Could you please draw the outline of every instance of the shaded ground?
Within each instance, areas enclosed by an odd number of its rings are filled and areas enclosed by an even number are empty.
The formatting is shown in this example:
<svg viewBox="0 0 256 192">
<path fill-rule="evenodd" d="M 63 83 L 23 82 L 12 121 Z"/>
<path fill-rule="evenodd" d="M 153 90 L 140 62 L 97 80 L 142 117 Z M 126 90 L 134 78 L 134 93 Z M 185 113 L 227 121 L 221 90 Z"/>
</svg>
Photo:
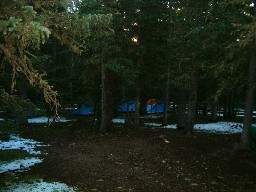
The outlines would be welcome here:
<svg viewBox="0 0 256 192">
<path fill-rule="evenodd" d="M 143 127 L 138 130 L 117 130 L 113 134 L 101 135 L 91 134 L 89 130 L 84 129 L 85 126 L 78 123 L 73 124 L 66 129 L 67 125 L 60 125 L 57 127 L 43 128 L 39 126 L 31 126 L 23 131 L 24 136 L 51 144 L 51 147 L 46 149 L 49 154 L 41 164 L 37 165 L 30 171 L 23 174 L 35 175 L 39 175 L 46 180 L 58 181 L 77 186 L 83 191 L 124 191 L 147 192 L 194 191 L 198 192 L 203 191 L 256 191 L 256 154 L 241 152 L 238 151 L 238 144 L 240 135 L 227 135 L 200 133 L 196 133 L 190 136 L 184 135 L 174 130 L 166 129 L 154 129 L 147 127 Z"/>
</svg>

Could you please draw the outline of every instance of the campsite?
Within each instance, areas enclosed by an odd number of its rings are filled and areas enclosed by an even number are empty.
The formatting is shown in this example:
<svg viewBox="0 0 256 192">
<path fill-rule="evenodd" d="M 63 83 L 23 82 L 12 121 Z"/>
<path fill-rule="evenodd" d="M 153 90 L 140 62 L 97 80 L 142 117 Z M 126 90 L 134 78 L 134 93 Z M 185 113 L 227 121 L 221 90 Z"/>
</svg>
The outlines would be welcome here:
<svg viewBox="0 0 256 192">
<path fill-rule="evenodd" d="M 43 0 L 0 0 L 0 191 L 7 192 L 151 192 L 228 192 L 232 191 L 251 192 L 256 191 L 256 43 L 256 9 L 255 0 L 181 0 Z"/>
<path fill-rule="evenodd" d="M 12 149 L 16 146 L 33 154 L 39 154 L 39 161 L 26 167 L 26 163 L 18 161 L 17 166 L 11 165 L 6 169 L 0 163 L 1 187 L 7 191 L 31 191 L 42 188 L 48 191 L 87 191 L 202 191 L 255 191 L 255 166 L 256 158 L 255 153 L 247 152 L 239 152 L 239 139 L 243 124 L 236 122 L 220 122 L 210 123 L 202 122 L 196 125 L 196 132 L 190 136 L 182 134 L 176 128 L 175 124 L 162 127 L 160 121 L 161 115 L 157 114 L 153 115 L 149 114 L 143 117 L 145 124 L 136 130 L 122 128 L 125 121 L 124 116 L 112 120 L 114 128 L 111 133 L 102 135 L 97 133 L 92 127 L 94 126 L 93 116 L 76 116 L 72 119 L 60 118 L 53 125 L 47 126 L 48 119 L 45 117 L 29 118 L 29 125 L 25 127 L 17 127 L 18 133 L 27 140 L 11 135 Z M 0 142 L 0 148 L 2 151 L 4 142 Z"/>
</svg>

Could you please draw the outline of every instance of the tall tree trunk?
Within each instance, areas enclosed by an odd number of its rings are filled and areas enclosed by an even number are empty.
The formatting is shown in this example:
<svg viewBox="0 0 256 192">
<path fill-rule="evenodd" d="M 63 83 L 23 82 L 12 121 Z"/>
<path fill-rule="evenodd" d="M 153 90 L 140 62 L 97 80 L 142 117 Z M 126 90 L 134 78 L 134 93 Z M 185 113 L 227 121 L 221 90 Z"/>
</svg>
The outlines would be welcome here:
<svg viewBox="0 0 256 192">
<path fill-rule="evenodd" d="M 101 67 L 101 72 L 102 88 L 101 86 L 102 92 L 101 109 L 101 117 L 100 132 L 103 133 L 107 132 L 107 130 L 109 130 L 111 126 L 111 118 L 110 107 L 111 109 L 110 100 L 109 87 L 107 71 L 106 67 L 104 62 L 102 62 Z"/>
<path fill-rule="evenodd" d="M 136 85 L 136 90 L 135 105 L 136 105 L 134 117 L 134 124 L 135 128 L 138 128 L 140 124 L 140 99 L 141 87 L 140 82 L 137 82 Z"/>
<path fill-rule="evenodd" d="M 205 115 L 206 116 L 208 112 L 208 105 L 209 104 L 205 103 L 203 105 L 203 115 Z"/>
<path fill-rule="evenodd" d="M 147 113 L 147 96 L 144 91 L 141 90 L 140 99 L 140 114 L 142 115 Z"/>
<path fill-rule="evenodd" d="M 140 122 L 140 98 L 141 90 L 141 86 L 140 75 L 136 81 L 136 90 L 135 105 L 136 105 L 134 117 L 134 124 L 135 128 L 139 128 Z M 143 47 L 141 47 L 140 53 L 138 59 L 137 57 L 137 62 L 138 68 L 141 68 L 143 61 Z"/>
<path fill-rule="evenodd" d="M 18 110 L 16 116 L 17 114 L 17 121 L 19 125 L 24 126 L 28 125 L 28 118 L 27 116 L 29 112 L 32 112 L 27 110 L 30 110 L 25 106 L 21 106 L 25 108 L 23 109 Z M 23 100 L 20 102 L 25 102 L 25 101 L 27 98 L 27 85 L 24 85 L 24 82 L 20 81 L 17 81 L 18 93 L 21 96 L 19 97 Z"/>
<path fill-rule="evenodd" d="M 126 107 L 126 112 L 127 110 L 126 114 L 125 118 L 126 116 L 125 121 L 125 126 L 129 128 L 132 128 L 133 122 L 133 112 L 129 112 L 129 103 L 130 99 L 126 98 L 125 103 L 126 101 L 127 106 Z"/>
<path fill-rule="evenodd" d="M 256 47 L 254 46 L 251 51 L 251 59 L 249 65 L 248 81 L 246 97 L 245 104 L 245 111 L 243 125 L 243 129 L 240 142 L 240 148 L 244 150 L 248 149 L 250 148 L 249 143 L 249 136 L 250 138 L 249 131 L 252 124 L 253 111 L 254 105 L 255 86 L 256 80 Z M 256 6 L 255 3 L 254 6 Z"/>
<path fill-rule="evenodd" d="M 176 101 L 173 100 L 171 107 L 172 111 L 172 112 L 176 112 Z"/>
<path fill-rule="evenodd" d="M 233 111 L 232 111 L 234 117 L 236 117 L 236 113 L 237 113 L 237 100 L 235 99 L 233 104 Z M 235 97 L 236 98 L 236 97 Z"/>
<path fill-rule="evenodd" d="M 186 91 L 187 90 L 183 89 L 181 90 L 180 91 L 180 96 L 178 102 L 178 114 L 177 129 L 180 130 L 184 130 L 186 125 Z"/>
<path fill-rule="evenodd" d="M 213 120 L 217 120 L 217 103 L 215 100 L 212 105 L 211 114 L 212 121 Z"/>
<path fill-rule="evenodd" d="M 75 65 L 74 60 L 74 54 L 72 51 L 71 55 L 71 59 L 70 64 L 71 62 L 70 69 L 69 76 L 70 74 L 69 79 L 70 79 L 69 84 L 70 97 L 70 101 L 72 101 L 73 95 L 73 83 L 72 78 L 73 80 L 74 65 Z"/>
<path fill-rule="evenodd" d="M 169 101 L 169 93 L 170 77 L 170 64 L 168 64 L 167 71 L 167 77 L 166 81 L 165 94 L 164 107 L 163 120 L 162 125 L 167 125 L 168 123 L 168 117 Z"/>
<path fill-rule="evenodd" d="M 194 125 L 196 110 L 197 95 L 198 81 L 198 71 L 197 66 L 194 66 L 192 73 L 191 85 L 189 91 L 188 108 L 187 113 L 186 130 L 185 130 L 187 134 L 189 134 L 193 133 Z"/>
<path fill-rule="evenodd" d="M 102 115 L 102 90 L 96 92 L 99 93 L 95 95 L 93 99 L 95 109 L 94 107 L 94 115 L 97 120 L 95 122 L 95 127 L 98 128 L 100 127 Z"/>
<path fill-rule="evenodd" d="M 233 111 L 234 111 L 233 107 L 234 109 L 233 99 L 234 101 L 233 93 L 232 91 L 229 95 L 228 110 L 228 118 L 233 118 L 234 116 Z"/>
<path fill-rule="evenodd" d="M 228 116 L 228 98 L 225 98 L 224 100 L 223 113 L 223 117 L 225 120 Z"/>
</svg>

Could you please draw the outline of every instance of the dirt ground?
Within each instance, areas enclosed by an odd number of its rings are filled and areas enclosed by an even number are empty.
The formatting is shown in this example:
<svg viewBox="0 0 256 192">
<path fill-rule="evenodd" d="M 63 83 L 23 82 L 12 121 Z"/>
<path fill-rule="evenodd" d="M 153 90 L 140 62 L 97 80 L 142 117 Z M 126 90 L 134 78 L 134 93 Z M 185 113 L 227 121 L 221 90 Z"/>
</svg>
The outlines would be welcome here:
<svg viewBox="0 0 256 192">
<path fill-rule="evenodd" d="M 61 132 L 59 127 L 55 132 L 45 131 L 39 127 L 27 128 L 21 136 L 35 139 L 51 145 L 45 149 L 48 153 L 43 162 L 24 174 L 37 175 L 48 181 L 57 181 L 66 183 L 74 186 L 78 186 L 82 191 L 94 191 L 105 192 L 109 191 L 160 192 L 188 192 L 193 191 L 197 192 L 230 191 L 256 191 L 256 154 L 249 152 L 242 152 L 238 150 L 238 146 L 240 135 L 227 135 L 203 133 L 195 133 L 189 136 L 181 133 L 175 130 L 167 129 L 159 129 L 147 127 L 142 127 L 137 130 L 121 130 L 107 135 L 91 134 L 89 137 L 85 130 L 76 129 L 76 132 L 70 130 L 79 125 L 71 124 L 69 130 Z"/>
</svg>

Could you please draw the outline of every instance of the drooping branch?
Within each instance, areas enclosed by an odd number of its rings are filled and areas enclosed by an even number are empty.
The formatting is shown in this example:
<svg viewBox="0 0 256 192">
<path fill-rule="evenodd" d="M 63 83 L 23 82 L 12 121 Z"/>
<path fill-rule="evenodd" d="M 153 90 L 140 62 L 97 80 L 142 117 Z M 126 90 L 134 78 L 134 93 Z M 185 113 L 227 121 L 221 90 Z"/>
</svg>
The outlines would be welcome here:
<svg viewBox="0 0 256 192">
<path fill-rule="evenodd" d="M 45 101 L 55 108 L 56 113 L 57 115 L 57 110 L 60 105 L 58 99 L 58 93 L 48 84 L 47 80 L 43 79 L 44 75 L 39 73 L 33 66 L 29 59 L 30 54 L 30 50 L 40 49 L 41 44 L 44 44 L 51 34 L 60 43 L 69 47 L 74 52 L 79 54 L 86 49 L 84 43 L 86 38 L 93 34 L 93 36 L 105 36 L 113 34 L 113 30 L 109 29 L 109 24 L 112 19 L 112 15 L 94 15 L 78 16 L 75 14 L 69 14 L 56 11 L 56 7 L 59 5 L 59 1 L 55 0 L 45 0 L 47 1 L 36 0 L 14 1 L 9 4 L 9 0 L 4 0 L 0 2 L 0 32 L 3 38 L 1 39 L 0 46 L 0 67 L 4 67 L 4 63 L 10 63 L 13 69 L 12 78 L 12 90 L 16 89 L 15 88 L 17 74 L 24 74 L 27 79 L 32 86 L 36 86 L 42 89 Z"/>
<path fill-rule="evenodd" d="M 12 89 L 14 89 L 15 83 L 15 77 L 17 73 L 21 73 L 25 75 L 29 82 L 32 86 L 36 86 L 42 89 L 45 100 L 50 106 L 54 106 L 54 109 L 57 115 L 57 110 L 60 106 L 58 98 L 58 94 L 57 92 L 53 90 L 53 87 L 49 85 L 47 81 L 43 79 L 44 74 L 39 74 L 38 71 L 33 68 L 32 65 L 28 59 L 26 55 L 24 55 L 22 51 L 19 52 L 20 56 L 19 57 L 11 52 L 8 48 L 3 45 L 0 44 L 0 50 L 2 50 L 4 54 L 6 60 L 12 65 L 13 69 L 13 82 Z"/>
</svg>

